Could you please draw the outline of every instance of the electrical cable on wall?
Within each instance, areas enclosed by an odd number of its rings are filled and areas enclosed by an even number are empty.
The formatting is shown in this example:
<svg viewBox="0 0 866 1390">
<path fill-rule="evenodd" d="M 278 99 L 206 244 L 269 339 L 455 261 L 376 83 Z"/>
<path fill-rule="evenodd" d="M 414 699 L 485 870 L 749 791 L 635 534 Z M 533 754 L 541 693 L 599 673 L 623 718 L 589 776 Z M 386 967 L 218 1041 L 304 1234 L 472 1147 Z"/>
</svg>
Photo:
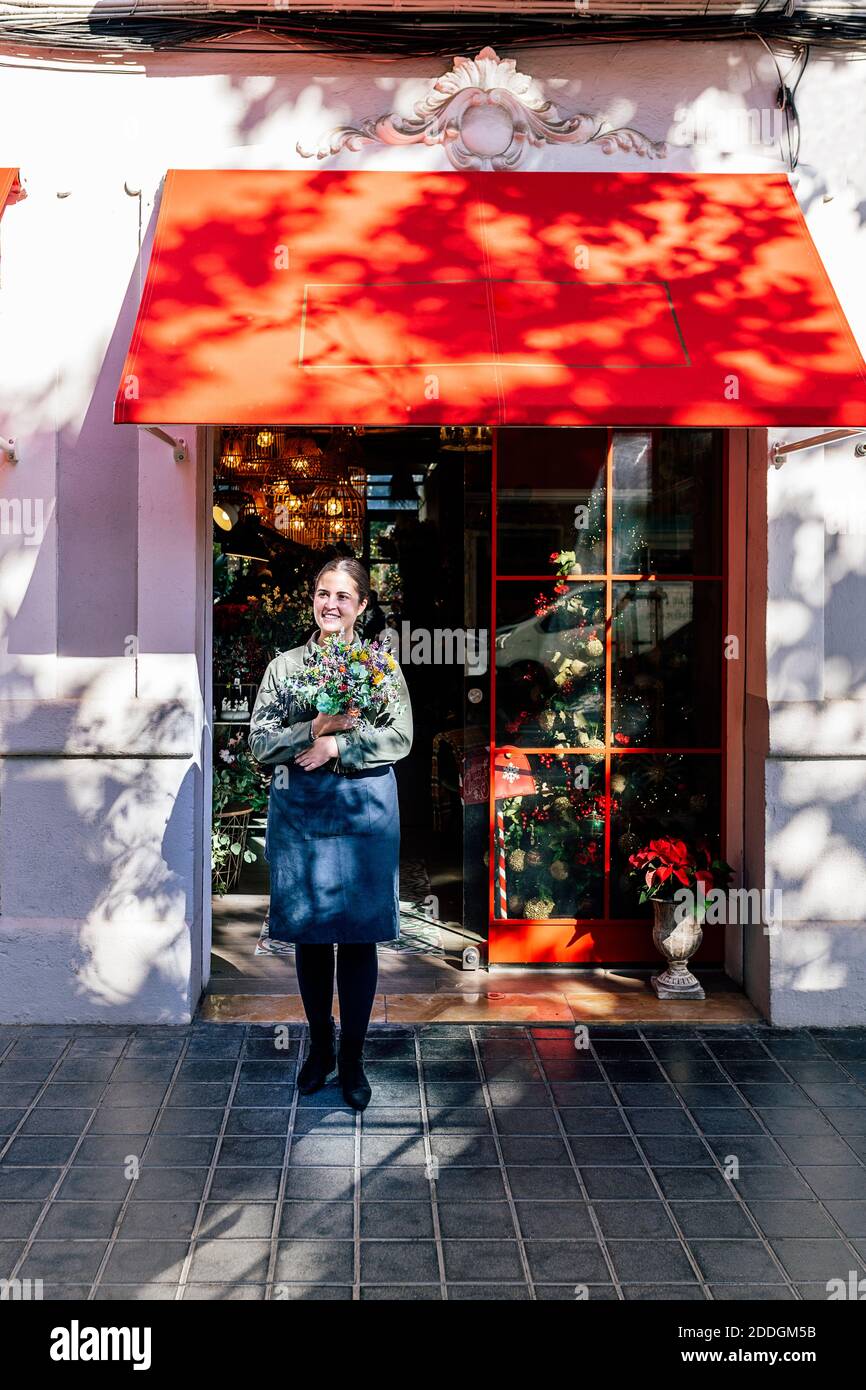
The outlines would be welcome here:
<svg viewBox="0 0 866 1390">
<path fill-rule="evenodd" d="M 789 87 L 782 73 L 776 56 L 761 35 L 756 35 L 774 62 L 779 82 L 776 94 L 776 107 L 784 112 L 785 121 L 789 168 L 793 171 L 799 162 L 800 143 L 801 135 L 799 117 L 795 102 L 795 94 L 809 60 L 810 48 L 806 45 L 802 46 L 801 52 L 792 64 L 791 72 L 800 62 L 800 69 L 793 87 Z"/>
<path fill-rule="evenodd" d="M 476 45 L 511 48 L 534 44 L 593 44 L 602 42 L 693 41 L 731 40 L 757 36 L 764 44 L 774 43 L 796 58 L 808 46 L 866 56 L 866 7 L 858 14 L 846 14 L 833 4 L 794 7 L 792 13 L 786 0 L 778 10 L 767 9 L 767 0 L 762 0 L 752 15 L 607 15 L 575 10 L 566 18 L 561 4 L 504 15 L 501 9 L 462 11 L 400 7 L 345 11 L 325 7 L 284 11 L 274 9 L 211 11 L 206 15 L 144 15 L 134 12 L 115 14 L 101 10 L 77 13 L 72 9 L 0 2 L 0 43 L 37 45 L 44 49 L 75 49 L 109 54 L 118 52 L 209 51 L 216 42 L 224 52 L 259 53 L 263 48 L 251 40 L 251 31 L 282 41 L 294 51 L 370 58 L 376 56 L 406 57 L 447 56 Z M 796 123 L 786 98 L 786 120 Z"/>
</svg>

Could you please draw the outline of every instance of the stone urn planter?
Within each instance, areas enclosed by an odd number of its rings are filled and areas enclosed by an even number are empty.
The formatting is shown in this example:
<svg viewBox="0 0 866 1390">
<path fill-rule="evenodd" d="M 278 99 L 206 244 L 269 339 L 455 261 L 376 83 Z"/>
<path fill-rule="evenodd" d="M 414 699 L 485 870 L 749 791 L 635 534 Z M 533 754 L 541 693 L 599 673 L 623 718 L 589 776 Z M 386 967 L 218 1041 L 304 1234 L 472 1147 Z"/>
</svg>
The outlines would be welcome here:
<svg viewBox="0 0 866 1390">
<path fill-rule="evenodd" d="M 658 998 L 667 1000 L 674 999 L 704 1000 L 705 994 L 698 980 L 688 967 L 689 960 L 699 948 L 703 938 L 702 928 L 694 913 L 685 913 L 675 902 L 653 899 L 654 916 L 653 935 L 654 944 L 667 963 L 667 969 L 650 979 Z"/>
</svg>

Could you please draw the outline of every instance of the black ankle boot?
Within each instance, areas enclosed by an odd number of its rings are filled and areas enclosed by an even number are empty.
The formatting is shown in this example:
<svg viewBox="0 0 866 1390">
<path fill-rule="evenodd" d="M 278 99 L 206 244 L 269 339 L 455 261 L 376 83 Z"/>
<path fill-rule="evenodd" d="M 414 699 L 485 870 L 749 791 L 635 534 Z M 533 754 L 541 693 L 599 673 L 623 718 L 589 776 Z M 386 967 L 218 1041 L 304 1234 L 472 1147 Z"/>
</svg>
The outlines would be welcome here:
<svg viewBox="0 0 866 1390">
<path fill-rule="evenodd" d="M 341 1037 L 337 1063 L 340 1084 L 345 1101 L 354 1110 L 364 1110 L 370 1101 L 372 1092 L 363 1067 L 363 1045 L 348 1041 Z"/>
<path fill-rule="evenodd" d="M 321 1088 L 336 1067 L 336 1031 L 333 1016 L 324 1032 L 310 1030 L 310 1043 L 307 1057 L 298 1074 L 298 1089 L 303 1094 L 310 1094 Z"/>
</svg>

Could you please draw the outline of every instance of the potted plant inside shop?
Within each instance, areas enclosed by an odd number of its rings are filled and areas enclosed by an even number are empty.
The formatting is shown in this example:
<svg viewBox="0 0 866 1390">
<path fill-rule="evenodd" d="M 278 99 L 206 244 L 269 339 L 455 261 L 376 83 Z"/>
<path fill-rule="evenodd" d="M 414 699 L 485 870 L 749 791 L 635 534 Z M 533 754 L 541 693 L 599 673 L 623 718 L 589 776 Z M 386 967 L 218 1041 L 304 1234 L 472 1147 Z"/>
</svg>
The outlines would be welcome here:
<svg viewBox="0 0 866 1390">
<path fill-rule="evenodd" d="M 732 870 L 722 859 L 712 858 L 704 843 L 692 848 L 682 840 L 661 838 L 650 841 L 646 846 L 630 856 L 631 875 L 640 887 L 640 903 L 652 902 L 654 915 L 653 942 L 667 963 L 667 968 L 651 981 L 659 999 L 705 999 L 705 993 L 697 978 L 689 969 L 689 959 L 699 950 L 703 937 L 702 926 L 706 913 L 706 895 L 715 889 L 727 887 Z"/>
<path fill-rule="evenodd" d="M 251 862 L 256 857 L 247 845 L 251 816 L 267 807 L 268 789 L 264 774 L 250 753 L 244 732 L 232 734 L 215 755 L 213 773 L 212 859 L 213 890 L 219 896 L 235 889 L 243 863 Z"/>
</svg>

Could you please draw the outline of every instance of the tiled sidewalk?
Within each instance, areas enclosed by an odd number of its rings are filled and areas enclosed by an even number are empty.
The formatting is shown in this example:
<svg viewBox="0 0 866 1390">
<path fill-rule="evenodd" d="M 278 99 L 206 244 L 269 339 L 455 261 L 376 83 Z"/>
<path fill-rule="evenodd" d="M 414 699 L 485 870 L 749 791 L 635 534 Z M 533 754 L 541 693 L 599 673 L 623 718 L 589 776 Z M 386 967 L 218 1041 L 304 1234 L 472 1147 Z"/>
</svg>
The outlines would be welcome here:
<svg viewBox="0 0 866 1390">
<path fill-rule="evenodd" d="M 866 1030 L 779 1032 L 766 1027 L 592 1026 L 587 1049 L 576 1050 L 571 1028 L 444 1025 L 372 1026 L 366 1051 L 374 1099 L 362 1118 L 347 1110 L 334 1083 L 312 1097 L 299 1097 L 294 1084 L 303 1029 L 290 1023 L 287 1048 L 275 1051 L 274 1026 L 195 1023 L 185 1028 L 0 1027 L 0 1277 L 42 1278 L 45 1298 L 596 1299 L 827 1299 L 827 1280 L 866 1277 Z M 135 1182 L 130 1156 L 141 1159 Z"/>
</svg>

